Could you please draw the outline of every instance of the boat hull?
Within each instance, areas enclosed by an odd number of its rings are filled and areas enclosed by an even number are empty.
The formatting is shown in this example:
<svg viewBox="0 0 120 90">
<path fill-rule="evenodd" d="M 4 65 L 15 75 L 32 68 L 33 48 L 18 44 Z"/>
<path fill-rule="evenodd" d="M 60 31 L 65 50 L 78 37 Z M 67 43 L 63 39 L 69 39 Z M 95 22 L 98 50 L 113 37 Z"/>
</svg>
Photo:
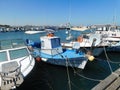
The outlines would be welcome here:
<svg viewBox="0 0 120 90">
<path fill-rule="evenodd" d="M 65 50 L 61 53 L 59 53 L 55 55 L 51 55 L 40 52 L 39 51 L 38 49 L 34 49 L 34 53 L 33 51 L 34 55 L 34 57 L 38 57 L 38 55 L 41 59 L 43 61 L 47 63 L 48 63 L 61 66 L 67 66 L 74 67 L 82 69 L 84 69 L 88 60 L 87 56 L 81 51 L 80 51 L 77 52 L 76 50 L 64 49 Z"/>
<path fill-rule="evenodd" d="M 111 47 L 108 47 L 107 50 L 109 52 L 120 52 L 120 46 L 115 46 Z"/>
<path fill-rule="evenodd" d="M 95 46 L 93 48 L 95 49 L 92 50 L 92 54 L 95 56 L 99 56 L 104 50 L 104 48 L 102 48 L 107 46 Z M 73 43 L 62 43 L 62 47 L 65 48 L 72 49 L 73 45 Z M 82 49 L 86 48 L 88 51 L 91 49 L 91 45 L 89 44 L 84 45 L 86 44 L 82 44 L 80 43 L 81 46 L 79 47 Z"/>
<path fill-rule="evenodd" d="M 55 59 L 47 58 L 49 59 L 45 58 L 42 58 L 42 62 L 43 60 L 44 62 L 56 65 L 63 66 L 67 66 L 74 67 L 82 69 L 84 69 L 86 64 L 88 60 L 87 58 L 73 58 L 67 59 L 69 58 L 63 59 Z"/>
</svg>

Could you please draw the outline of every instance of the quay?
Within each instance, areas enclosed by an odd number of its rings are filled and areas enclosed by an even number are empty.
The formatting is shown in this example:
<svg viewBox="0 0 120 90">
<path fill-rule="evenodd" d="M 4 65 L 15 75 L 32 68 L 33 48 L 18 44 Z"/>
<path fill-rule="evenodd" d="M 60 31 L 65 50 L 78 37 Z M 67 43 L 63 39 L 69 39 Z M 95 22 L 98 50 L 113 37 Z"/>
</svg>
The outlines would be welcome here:
<svg viewBox="0 0 120 90">
<path fill-rule="evenodd" d="M 112 74 L 108 76 L 108 77 L 103 80 L 98 84 L 94 87 L 93 86 L 92 90 L 120 90 L 120 68 L 118 69 L 114 72 L 112 72 Z"/>
</svg>

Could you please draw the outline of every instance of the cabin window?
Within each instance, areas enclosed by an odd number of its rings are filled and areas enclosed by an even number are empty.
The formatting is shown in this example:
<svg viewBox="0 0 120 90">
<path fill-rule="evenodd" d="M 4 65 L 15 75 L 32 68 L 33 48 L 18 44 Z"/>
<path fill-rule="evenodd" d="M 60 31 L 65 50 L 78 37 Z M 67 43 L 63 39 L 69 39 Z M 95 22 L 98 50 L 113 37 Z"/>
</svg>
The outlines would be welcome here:
<svg viewBox="0 0 120 90">
<path fill-rule="evenodd" d="M 60 47 L 60 39 L 58 38 L 53 38 L 55 39 L 51 39 L 52 47 L 53 48 Z"/>
<path fill-rule="evenodd" d="M 5 50 L 4 52 L 0 52 L 0 62 L 7 61 L 8 60 L 7 57 L 7 52 Z"/>
<path fill-rule="evenodd" d="M 41 47 L 44 47 L 44 41 L 41 41 Z"/>
<path fill-rule="evenodd" d="M 30 55 L 29 54 L 26 48 L 22 48 L 24 49 L 11 50 L 9 51 L 10 55 L 10 59 L 13 60 L 11 59 L 15 59 L 23 57 Z"/>
</svg>

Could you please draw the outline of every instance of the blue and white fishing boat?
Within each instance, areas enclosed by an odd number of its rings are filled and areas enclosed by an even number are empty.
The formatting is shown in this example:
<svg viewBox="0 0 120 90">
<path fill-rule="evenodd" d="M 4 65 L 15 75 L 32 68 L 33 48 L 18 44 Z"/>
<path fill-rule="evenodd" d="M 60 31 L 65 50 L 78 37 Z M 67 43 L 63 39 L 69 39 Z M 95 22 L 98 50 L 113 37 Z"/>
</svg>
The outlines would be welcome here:
<svg viewBox="0 0 120 90">
<path fill-rule="evenodd" d="M 83 52 L 82 52 L 80 48 L 80 44 L 79 43 L 75 43 L 73 46 L 73 49 L 69 50 L 71 49 L 65 49 L 65 48 L 63 49 L 61 45 L 60 38 L 56 36 L 55 37 L 53 33 L 49 33 L 49 34 L 46 35 L 48 36 L 44 36 L 40 37 L 41 46 L 38 51 L 37 49 L 36 51 L 36 48 L 33 49 L 36 57 L 38 56 L 40 57 L 42 61 L 56 65 L 66 66 L 67 64 L 67 66 L 76 67 L 82 69 L 84 69 L 86 64 L 88 60 L 88 56 L 90 59 L 94 59 L 94 57 L 89 55 L 87 55 Z"/>
<path fill-rule="evenodd" d="M 24 42 L 23 40 L 19 39 L 14 39 L 10 40 L 1 40 L 0 43 L 0 89 L 3 90 L 7 90 L 14 89 L 19 86 L 23 83 L 25 77 L 30 73 L 33 68 L 35 64 L 35 60 L 34 59 L 31 55 L 29 50 L 28 49 L 28 48 Z"/>
</svg>

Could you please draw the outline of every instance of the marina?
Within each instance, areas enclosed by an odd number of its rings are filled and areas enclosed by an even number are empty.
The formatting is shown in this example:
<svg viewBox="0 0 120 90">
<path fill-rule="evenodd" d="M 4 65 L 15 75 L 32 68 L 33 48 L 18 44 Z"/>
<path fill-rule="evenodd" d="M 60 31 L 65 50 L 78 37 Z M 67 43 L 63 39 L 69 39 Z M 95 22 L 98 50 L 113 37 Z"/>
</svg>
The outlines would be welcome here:
<svg viewBox="0 0 120 90">
<path fill-rule="evenodd" d="M 0 90 L 120 90 L 120 4 L 120 0 L 58 0 L 0 0 Z"/>
<path fill-rule="evenodd" d="M 54 89 L 59 90 L 63 89 L 64 90 L 69 90 L 68 77 L 66 71 L 67 73 L 66 67 L 54 65 L 52 64 L 48 64 L 42 61 L 39 61 L 35 67 L 36 69 L 33 70 L 28 77 L 27 76 L 21 86 L 16 88 L 18 89 L 16 90 L 26 90 L 26 88 L 32 90 L 37 89 L 35 88 L 40 89 L 52 90 Z M 105 53 L 106 49 L 103 49 L 103 53 L 99 56 L 94 58 L 96 59 L 95 60 L 91 62 L 89 60 L 87 63 L 84 69 L 85 70 L 77 69 L 74 67 L 70 67 L 68 68 L 71 84 L 71 89 L 74 90 L 79 90 L 83 89 L 85 90 L 89 90 L 96 86 L 97 84 L 103 80 L 108 76 L 112 73 L 111 72 L 108 64 L 106 60 L 107 60 Z M 39 37 L 46 36 L 46 32 L 39 33 L 33 34 L 27 34 L 23 32 L 7 32 L 5 33 L 0 33 L 0 38 L 2 39 L 4 38 L 9 39 L 22 38 L 25 42 L 27 38 L 28 39 L 38 42 L 36 41 L 40 41 Z M 107 52 L 107 54 L 110 60 L 111 60 L 110 63 L 111 66 L 113 71 L 117 70 L 119 67 L 119 59 L 120 61 L 119 53 L 109 52 Z M 56 35 L 59 37 L 60 37 L 62 33 L 63 37 L 61 37 L 61 41 L 64 42 L 66 41 L 66 36 L 65 31 L 67 30 L 58 30 L 60 31 L 56 31 L 55 34 Z M 72 34 L 76 36 L 79 36 L 80 34 L 80 32 L 72 31 Z M 16 36 L 13 35 L 16 34 Z"/>
</svg>

